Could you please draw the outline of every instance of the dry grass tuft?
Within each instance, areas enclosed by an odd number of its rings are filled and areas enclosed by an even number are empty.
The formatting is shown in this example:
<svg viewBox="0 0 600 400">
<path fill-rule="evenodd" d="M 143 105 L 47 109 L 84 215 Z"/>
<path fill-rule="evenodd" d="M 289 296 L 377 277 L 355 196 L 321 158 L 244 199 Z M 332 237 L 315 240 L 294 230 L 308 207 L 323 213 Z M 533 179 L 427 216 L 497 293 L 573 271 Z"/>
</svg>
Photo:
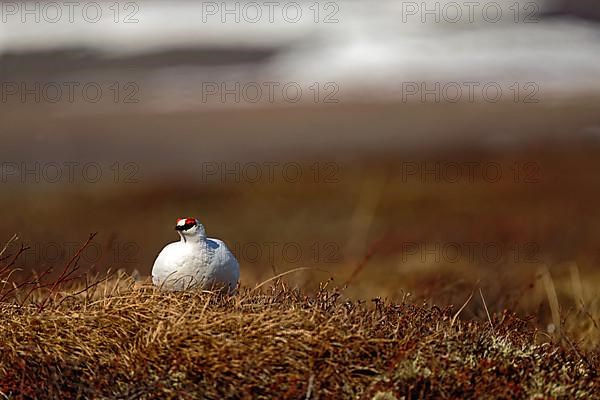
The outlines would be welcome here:
<svg viewBox="0 0 600 400">
<path fill-rule="evenodd" d="M 339 290 L 322 285 L 315 295 L 307 296 L 277 280 L 268 289 L 252 290 L 243 287 L 235 297 L 224 297 L 208 292 L 160 293 L 150 286 L 135 284 L 132 279 L 120 275 L 74 296 L 81 289 L 73 285 L 49 297 L 31 297 L 31 305 L 6 302 L 1 305 L 0 338 L 0 390 L 6 398 L 255 398 L 334 399 L 349 398 L 379 399 L 436 397 L 443 398 L 476 398 L 487 397 L 524 398 L 547 397 L 590 398 L 600 390 L 599 355 L 550 342 L 542 343 L 527 322 L 508 312 L 490 315 L 490 321 L 470 322 L 452 319 L 457 310 L 404 303 L 394 304 L 378 299 L 367 302 L 345 301 Z M 45 299 L 45 306 L 40 308 L 38 299 Z"/>
<path fill-rule="evenodd" d="M 162 293 L 148 283 L 142 285 L 124 273 L 96 275 L 79 270 L 80 255 L 93 238 L 92 234 L 65 266 L 55 271 L 51 269 L 25 277 L 14 264 L 27 247 L 22 246 L 11 256 L 0 250 L 0 394 L 4 398 L 181 398 L 318 399 L 487 398 L 591 398 L 600 391 L 600 354 L 596 348 L 581 348 L 584 342 L 569 336 L 570 329 L 562 329 L 553 337 L 534 328 L 531 322 L 510 311 L 490 312 L 482 289 L 478 290 L 485 312 L 485 319 L 467 320 L 464 311 L 473 298 L 474 290 L 460 308 L 413 304 L 405 299 L 396 303 L 376 298 L 368 302 L 350 300 L 346 293 L 323 282 L 313 294 L 289 286 L 281 280 L 297 268 L 280 274 L 252 288 L 243 288 L 233 297 L 207 292 Z M 555 303 L 557 324 L 568 327 L 584 320 L 598 329 L 592 315 L 563 314 L 574 321 L 559 321 L 560 311 Z M 558 304 L 556 288 L 546 269 L 548 297 Z M 573 287 L 583 286 L 572 268 Z"/>
</svg>

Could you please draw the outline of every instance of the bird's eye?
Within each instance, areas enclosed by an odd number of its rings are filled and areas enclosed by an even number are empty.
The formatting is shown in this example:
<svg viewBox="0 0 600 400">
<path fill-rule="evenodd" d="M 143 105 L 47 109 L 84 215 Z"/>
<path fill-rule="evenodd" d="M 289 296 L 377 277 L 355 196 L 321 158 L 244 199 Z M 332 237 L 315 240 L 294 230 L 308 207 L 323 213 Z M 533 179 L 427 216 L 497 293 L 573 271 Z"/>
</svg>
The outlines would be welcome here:
<svg viewBox="0 0 600 400">
<path fill-rule="evenodd" d="M 196 225 L 196 220 L 192 218 L 181 218 L 177 220 L 177 221 L 175 229 L 179 231 L 185 231 L 191 228 Z"/>
</svg>

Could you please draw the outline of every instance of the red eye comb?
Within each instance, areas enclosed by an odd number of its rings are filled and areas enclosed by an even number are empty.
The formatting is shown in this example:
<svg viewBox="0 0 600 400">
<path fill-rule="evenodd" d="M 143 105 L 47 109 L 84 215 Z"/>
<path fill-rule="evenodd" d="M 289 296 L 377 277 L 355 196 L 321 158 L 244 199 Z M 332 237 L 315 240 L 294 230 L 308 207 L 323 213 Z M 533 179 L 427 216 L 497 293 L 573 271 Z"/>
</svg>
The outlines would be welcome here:
<svg viewBox="0 0 600 400">
<path fill-rule="evenodd" d="M 182 221 L 184 225 L 192 224 L 196 224 L 196 220 L 192 218 L 178 218 L 176 222 L 177 225 L 182 224 Z"/>
</svg>

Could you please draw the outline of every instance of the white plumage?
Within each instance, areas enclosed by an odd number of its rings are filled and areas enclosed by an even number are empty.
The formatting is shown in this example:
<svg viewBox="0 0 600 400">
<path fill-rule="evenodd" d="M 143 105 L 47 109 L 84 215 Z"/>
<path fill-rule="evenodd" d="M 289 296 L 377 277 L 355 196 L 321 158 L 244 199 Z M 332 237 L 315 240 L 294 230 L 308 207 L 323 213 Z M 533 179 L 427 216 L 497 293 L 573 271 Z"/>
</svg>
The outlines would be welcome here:
<svg viewBox="0 0 600 400">
<path fill-rule="evenodd" d="M 178 242 L 171 243 L 164 247 L 155 261 L 152 271 L 153 283 L 161 289 L 171 291 L 179 291 L 194 288 L 199 288 L 205 290 L 219 290 L 231 294 L 236 290 L 240 275 L 239 264 L 224 242 L 218 239 L 207 238 L 204 227 L 197 219 L 182 218 L 177 220 L 176 229 L 182 239 Z"/>
</svg>

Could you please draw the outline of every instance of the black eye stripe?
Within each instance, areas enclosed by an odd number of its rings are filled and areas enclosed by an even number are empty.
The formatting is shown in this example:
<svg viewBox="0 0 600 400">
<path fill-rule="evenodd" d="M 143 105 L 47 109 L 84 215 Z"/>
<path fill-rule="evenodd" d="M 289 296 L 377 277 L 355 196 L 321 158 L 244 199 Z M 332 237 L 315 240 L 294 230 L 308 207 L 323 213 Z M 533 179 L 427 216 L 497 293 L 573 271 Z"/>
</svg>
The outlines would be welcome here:
<svg viewBox="0 0 600 400">
<path fill-rule="evenodd" d="M 197 224 L 193 223 L 189 223 L 187 224 L 181 225 L 177 225 L 176 228 L 176 230 L 181 230 L 179 231 L 187 230 L 191 228 Z"/>
</svg>

